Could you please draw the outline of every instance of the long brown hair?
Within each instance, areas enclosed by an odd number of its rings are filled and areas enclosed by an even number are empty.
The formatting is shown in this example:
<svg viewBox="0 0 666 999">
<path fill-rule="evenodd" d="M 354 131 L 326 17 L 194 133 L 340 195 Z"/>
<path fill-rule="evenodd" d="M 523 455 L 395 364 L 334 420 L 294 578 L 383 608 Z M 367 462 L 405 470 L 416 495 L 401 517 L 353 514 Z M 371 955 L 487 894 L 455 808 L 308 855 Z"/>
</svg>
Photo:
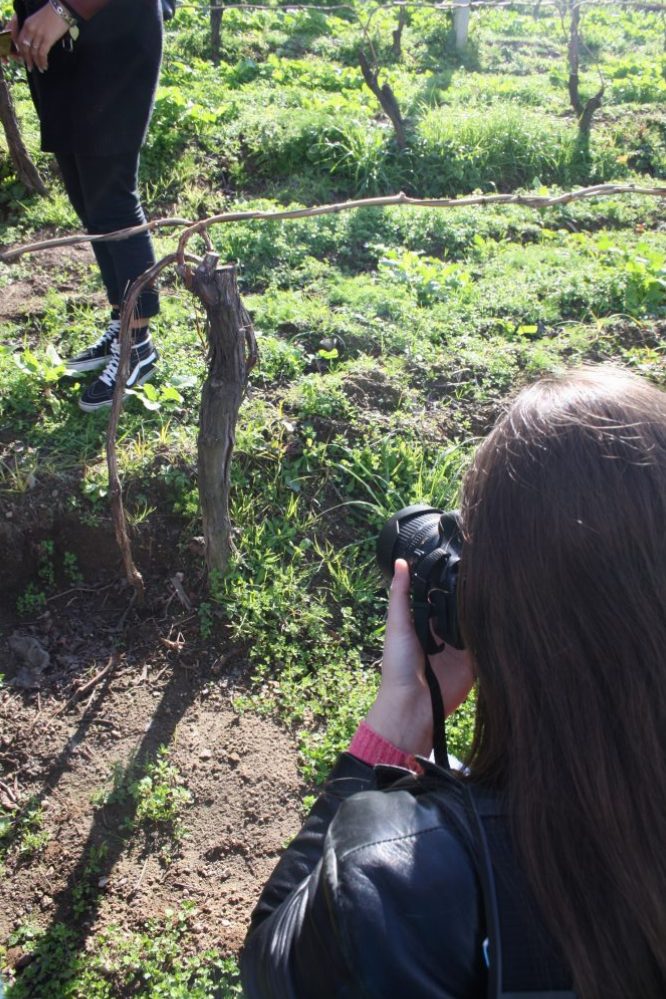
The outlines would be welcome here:
<svg viewBox="0 0 666 999">
<path fill-rule="evenodd" d="M 461 620 L 479 674 L 477 722 L 470 762 L 474 777 L 506 789 L 516 845 L 545 916 L 571 968 L 580 999 L 662 999 L 666 994 L 666 395 L 643 380 L 617 368 L 598 366 L 543 380 L 521 392 L 478 451 L 463 490 L 464 555 L 461 570 Z"/>
</svg>

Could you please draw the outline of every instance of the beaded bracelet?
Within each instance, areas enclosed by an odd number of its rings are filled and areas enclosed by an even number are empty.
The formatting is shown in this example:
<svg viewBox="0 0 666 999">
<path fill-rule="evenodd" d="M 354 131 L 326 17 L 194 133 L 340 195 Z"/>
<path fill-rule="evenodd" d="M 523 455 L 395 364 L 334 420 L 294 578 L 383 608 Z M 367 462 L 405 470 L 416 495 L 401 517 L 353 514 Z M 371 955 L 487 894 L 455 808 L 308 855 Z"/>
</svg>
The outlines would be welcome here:
<svg viewBox="0 0 666 999">
<path fill-rule="evenodd" d="M 76 19 L 66 7 L 57 0 L 49 0 L 51 6 L 56 13 L 64 20 L 68 27 L 69 34 L 72 41 L 76 41 L 79 35 L 79 25 Z"/>
</svg>

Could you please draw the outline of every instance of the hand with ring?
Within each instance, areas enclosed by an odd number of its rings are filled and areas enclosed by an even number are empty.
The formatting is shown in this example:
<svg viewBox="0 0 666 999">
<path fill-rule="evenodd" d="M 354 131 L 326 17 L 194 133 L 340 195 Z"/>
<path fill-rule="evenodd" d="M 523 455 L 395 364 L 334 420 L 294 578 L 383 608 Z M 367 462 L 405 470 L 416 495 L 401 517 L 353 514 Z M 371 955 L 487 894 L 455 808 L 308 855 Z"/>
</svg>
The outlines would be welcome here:
<svg viewBox="0 0 666 999">
<path fill-rule="evenodd" d="M 62 17 L 58 14 L 50 3 L 46 3 L 42 8 L 26 19 L 18 35 L 14 40 L 19 56 L 25 63 L 29 72 L 36 68 L 43 73 L 48 67 L 48 55 L 54 44 L 68 32 L 69 26 Z"/>
</svg>

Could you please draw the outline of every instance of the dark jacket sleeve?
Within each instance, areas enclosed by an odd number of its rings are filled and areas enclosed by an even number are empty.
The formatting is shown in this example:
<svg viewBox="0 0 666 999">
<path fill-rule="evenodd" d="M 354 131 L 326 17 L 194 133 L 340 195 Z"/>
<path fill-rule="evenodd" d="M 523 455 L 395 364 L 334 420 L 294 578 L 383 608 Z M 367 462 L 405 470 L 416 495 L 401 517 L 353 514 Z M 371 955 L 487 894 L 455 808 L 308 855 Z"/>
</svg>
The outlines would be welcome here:
<svg viewBox="0 0 666 999">
<path fill-rule="evenodd" d="M 88 21 L 115 0 L 59 0 L 69 12 L 82 21 Z M 46 6 L 49 0 L 14 0 L 14 7 L 19 17 L 24 18 Z"/>
<path fill-rule="evenodd" d="M 85 21 L 89 20 L 112 2 L 112 0 L 64 0 L 64 5 L 77 17 Z"/>
<path fill-rule="evenodd" d="M 256 908 L 241 961 L 242 979 L 247 999 L 411 999 L 479 996 L 483 987 L 482 950 L 483 926 L 476 873 L 465 842 L 456 834 L 447 795 L 429 791 L 426 785 L 399 781 L 400 771 L 394 771 L 392 785 L 375 770 L 343 753 L 302 830 L 287 851 L 269 881 Z"/>
<path fill-rule="evenodd" d="M 327 993 L 321 983 L 336 983 L 336 995 L 345 995 L 344 986 L 352 974 L 342 944 L 337 910 L 327 895 L 324 879 L 319 878 L 325 836 L 342 803 L 354 794 L 374 787 L 373 769 L 345 752 L 339 758 L 301 831 L 287 849 L 264 889 L 252 916 L 250 929 L 241 958 L 243 985 L 248 999 L 320 999 Z M 298 937 L 298 947 L 291 946 Z"/>
<path fill-rule="evenodd" d="M 89 21 L 109 5 L 113 4 L 122 9 L 123 15 L 128 8 L 127 0 L 87 0 L 61 0 L 62 5 L 80 21 Z M 22 20 L 46 5 L 49 0 L 14 0 L 14 8 Z M 142 0 L 131 0 L 135 4 Z"/>
</svg>

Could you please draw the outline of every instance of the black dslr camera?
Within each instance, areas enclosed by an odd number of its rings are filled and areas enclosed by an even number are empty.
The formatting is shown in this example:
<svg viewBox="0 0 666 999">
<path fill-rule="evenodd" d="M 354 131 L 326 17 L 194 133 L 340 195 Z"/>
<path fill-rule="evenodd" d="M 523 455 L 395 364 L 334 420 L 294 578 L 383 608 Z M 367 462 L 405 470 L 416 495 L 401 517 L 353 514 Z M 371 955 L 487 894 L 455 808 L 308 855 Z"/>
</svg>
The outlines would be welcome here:
<svg viewBox="0 0 666 999">
<path fill-rule="evenodd" d="M 464 645 L 460 632 L 457 605 L 457 589 L 459 565 L 462 548 L 460 517 L 458 511 L 445 511 L 419 504 L 402 509 L 388 520 L 381 531 L 377 545 L 377 559 L 385 581 L 390 587 L 395 559 L 404 558 L 409 566 L 411 578 L 411 590 L 415 629 L 426 654 L 431 654 L 441 649 L 432 633 L 443 643 L 462 649 Z"/>
</svg>

